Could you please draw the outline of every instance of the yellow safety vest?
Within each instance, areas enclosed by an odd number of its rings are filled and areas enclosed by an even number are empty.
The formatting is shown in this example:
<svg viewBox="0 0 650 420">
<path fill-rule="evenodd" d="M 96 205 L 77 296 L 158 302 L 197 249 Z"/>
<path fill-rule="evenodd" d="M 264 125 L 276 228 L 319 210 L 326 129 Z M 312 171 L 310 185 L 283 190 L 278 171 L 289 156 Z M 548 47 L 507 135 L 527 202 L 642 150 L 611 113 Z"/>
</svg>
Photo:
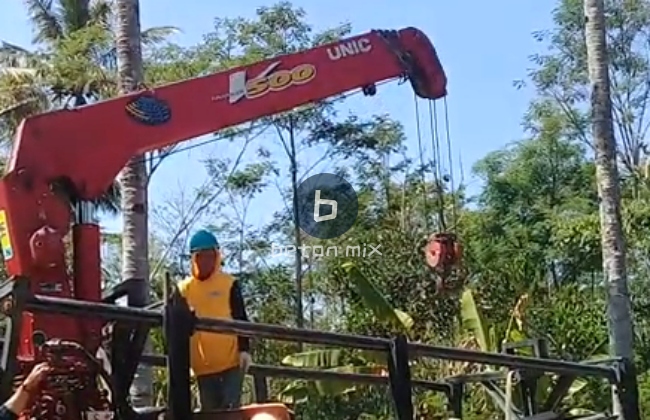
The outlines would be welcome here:
<svg viewBox="0 0 650 420">
<path fill-rule="evenodd" d="M 182 296 L 186 298 L 190 307 L 194 310 L 198 317 L 232 319 L 230 303 L 231 291 L 235 278 L 218 270 L 208 279 L 201 281 L 193 277 L 186 279 L 179 283 L 179 290 Z M 191 337 L 190 346 L 191 367 L 194 375 L 201 376 L 223 372 L 239 365 L 238 339 L 236 335 L 229 335 L 198 331 Z"/>
</svg>

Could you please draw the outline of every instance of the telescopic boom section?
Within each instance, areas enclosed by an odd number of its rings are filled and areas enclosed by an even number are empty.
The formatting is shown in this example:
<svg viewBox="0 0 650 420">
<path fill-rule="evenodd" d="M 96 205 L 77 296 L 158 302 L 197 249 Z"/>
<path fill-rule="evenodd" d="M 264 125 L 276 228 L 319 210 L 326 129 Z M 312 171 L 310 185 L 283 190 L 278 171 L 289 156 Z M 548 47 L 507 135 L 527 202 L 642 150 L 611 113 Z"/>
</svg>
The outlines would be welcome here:
<svg viewBox="0 0 650 420">
<path fill-rule="evenodd" d="M 81 205 L 103 194 L 129 159 L 140 154 L 243 123 L 282 112 L 359 88 L 373 95 L 375 83 L 401 77 L 408 77 L 418 97 L 437 99 L 446 95 L 446 78 L 432 43 L 420 30 L 409 28 L 398 31 L 374 31 L 334 43 L 207 76 L 180 82 L 82 107 L 43 114 L 25 120 L 18 131 L 15 148 L 6 174 L 0 182 L 0 224 L 3 228 L 2 247 L 9 274 L 30 277 L 34 293 L 95 301 L 100 299 L 99 229 L 89 209 Z M 41 331 L 45 336 L 84 341 L 92 348 L 97 341 L 97 325 L 40 315 L 24 319 L 23 340 L 31 341 L 34 331 Z M 65 267 L 65 251 L 62 239 L 69 231 L 72 214 L 77 218 L 73 229 L 74 255 L 74 281 L 70 280 Z M 30 345 L 20 349 L 23 355 L 31 354 Z M 76 203 L 75 213 L 71 203 Z"/>
</svg>

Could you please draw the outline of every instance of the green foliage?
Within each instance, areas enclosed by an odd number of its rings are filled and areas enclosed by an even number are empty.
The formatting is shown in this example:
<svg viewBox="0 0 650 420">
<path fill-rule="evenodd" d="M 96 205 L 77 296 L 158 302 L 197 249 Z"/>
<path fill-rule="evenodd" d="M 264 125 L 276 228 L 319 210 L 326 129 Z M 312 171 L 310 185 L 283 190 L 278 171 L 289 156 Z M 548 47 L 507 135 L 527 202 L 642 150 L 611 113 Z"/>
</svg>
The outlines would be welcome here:
<svg viewBox="0 0 650 420">
<path fill-rule="evenodd" d="M 116 88 L 114 76 L 109 69 L 104 68 L 97 59 L 110 50 L 112 41 L 110 34 L 100 25 L 88 25 L 71 33 L 67 36 L 54 42 L 52 52 L 48 57 L 47 61 L 40 63 L 41 76 L 52 92 L 52 100 L 58 103 L 65 102 L 71 98 L 74 100 L 79 94 L 92 99 L 105 98 L 114 95 Z"/>
</svg>

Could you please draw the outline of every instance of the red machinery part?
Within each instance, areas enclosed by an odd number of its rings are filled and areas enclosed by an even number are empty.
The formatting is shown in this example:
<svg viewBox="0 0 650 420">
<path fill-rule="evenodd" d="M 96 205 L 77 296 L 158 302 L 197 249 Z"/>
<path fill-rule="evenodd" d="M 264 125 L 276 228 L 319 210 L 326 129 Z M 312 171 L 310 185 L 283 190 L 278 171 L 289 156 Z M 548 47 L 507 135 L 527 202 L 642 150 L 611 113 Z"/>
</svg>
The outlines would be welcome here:
<svg viewBox="0 0 650 420">
<path fill-rule="evenodd" d="M 99 380 L 103 373 L 101 363 L 78 343 L 58 340 L 51 340 L 39 347 L 36 360 L 30 363 L 25 361 L 24 368 L 31 368 L 35 363 L 46 362 L 52 369 L 41 389 L 38 396 L 32 403 L 28 411 L 22 415 L 27 419 L 31 416 L 39 419 L 60 420 L 88 420 L 84 414 L 89 412 L 102 413 L 113 413 L 108 397 L 108 389 L 100 390 Z M 109 378 L 104 378 L 106 387 L 110 386 Z"/>
<path fill-rule="evenodd" d="M 455 234 L 447 232 L 437 233 L 431 235 L 425 248 L 425 257 L 428 266 L 441 276 L 445 277 L 449 275 L 452 268 L 456 267 L 460 262 L 462 258 L 462 247 Z"/>
<path fill-rule="evenodd" d="M 82 107 L 42 114 L 23 121 L 16 134 L 14 150 L 5 175 L 0 182 L 0 240 L 9 276 L 25 276 L 31 280 L 31 293 L 99 302 L 101 278 L 99 249 L 100 231 L 97 223 L 83 205 L 103 194 L 129 159 L 143 153 L 249 121 L 272 115 L 356 89 L 373 95 L 375 83 L 407 75 L 418 97 L 437 99 L 446 95 L 446 77 L 431 41 L 420 30 L 408 28 L 398 31 L 374 31 L 327 45 L 203 77 L 180 82 Z M 46 339 L 56 338 L 80 343 L 91 354 L 95 354 L 101 342 L 100 332 L 101 320 L 77 319 L 58 315 L 25 313 L 23 318 L 18 357 L 27 361 L 35 359 L 34 332 L 38 331 Z M 69 233 L 72 214 L 78 219 L 72 228 L 74 264 L 71 276 L 65 261 L 66 251 L 63 240 Z M 53 419 L 53 413 L 39 417 L 44 420 Z M 71 202 L 78 206 L 74 214 L 71 210 Z"/>
</svg>

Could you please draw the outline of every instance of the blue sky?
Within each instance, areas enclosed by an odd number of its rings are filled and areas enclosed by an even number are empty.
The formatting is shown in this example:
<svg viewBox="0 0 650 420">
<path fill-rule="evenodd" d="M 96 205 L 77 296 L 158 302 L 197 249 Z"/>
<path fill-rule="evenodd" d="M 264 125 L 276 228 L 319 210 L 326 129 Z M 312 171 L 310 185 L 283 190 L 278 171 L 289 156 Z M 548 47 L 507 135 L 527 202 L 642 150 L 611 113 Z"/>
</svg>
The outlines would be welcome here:
<svg viewBox="0 0 650 420">
<path fill-rule="evenodd" d="M 489 2 L 462 0 L 435 2 L 428 0 L 385 0 L 363 1 L 335 0 L 295 0 L 294 4 L 306 9 L 310 23 L 318 30 L 349 22 L 353 25 L 353 34 L 360 34 L 372 29 L 396 29 L 412 26 L 422 29 L 433 40 L 449 79 L 449 109 L 451 138 L 455 159 L 461 156 L 467 182 L 470 165 L 487 153 L 522 137 L 520 121 L 532 96 L 531 92 L 516 90 L 512 85 L 513 80 L 524 78 L 530 65 L 528 56 L 542 48 L 531 36 L 532 31 L 550 28 L 550 15 L 554 2 L 550 0 L 493 0 Z M 273 4 L 256 0 L 220 1 L 141 0 L 141 15 L 143 27 L 174 25 L 183 30 L 173 41 L 186 45 L 199 42 L 203 34 L 211 30 L 214 17 L 253 17 L 256 7 Z M 207 156 L 227 156 L 236 154 L 239 149 L 233 146 L 226 150 L 212 145 L 177 154 L 164 163 L 152 180 L 150 192 L 152 203 L 156 204 L 179 191 L 199 184 L 204 174 L 199 160 Z M 415 116 L 412 89 L 407 85 L 381 86 L 378 94 L 371 98 L 356 98 L 342 105 L 343 113 L 353 112 L 362 114 L 385 113 L 405 124 L 409 138 L 409 148 L 417 152 Z M 21 0 L 2 0 L 2 13 L 0 17 L 0 40 L 26 46 L 30 45 L 31 29 Z M 252 223 L 263 222 L 268 212 L 254 211 Z M 119 229 L 119 220 L 105 220 L 104 224 L 111 230 Z M 426 118 L 421 124 L 428 125 Z"/>
</svg>

